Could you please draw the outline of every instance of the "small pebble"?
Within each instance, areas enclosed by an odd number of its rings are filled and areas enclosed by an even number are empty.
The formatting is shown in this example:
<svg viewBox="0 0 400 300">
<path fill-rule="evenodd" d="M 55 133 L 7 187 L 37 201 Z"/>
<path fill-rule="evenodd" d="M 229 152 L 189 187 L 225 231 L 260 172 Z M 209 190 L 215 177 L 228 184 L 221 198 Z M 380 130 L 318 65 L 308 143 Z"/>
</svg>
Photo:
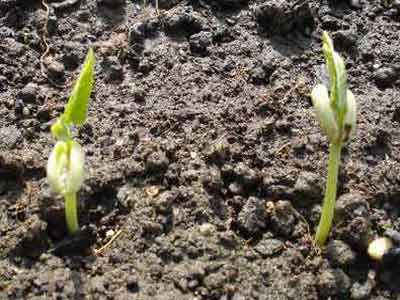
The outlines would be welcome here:
<svg viewBox="0 0 400 300">
<path fill-rule="evenodd" d="M 259 242 L 255 248 L 255 252 L 256 251 L 264 258 L 270 257 L 281 252 L 284 248 L 284 243 L 277 239 L 264 239 Z"/>
<path fill-rule="evenodd" d="M 201 225 L 200 224 L 199 231 L 203 236 L 211 236 L 214 232 L 215 234 L 216 229 L 214 225 L 209 223 L 205 223 Z"/>
<path fill-rule="evenodd" d="M 19 95 L 20 99 L 24 101 L 25 102 L 35 102 L 37 95 L 39 91 L 39 87 L 37 84 L 30 82 L 20 91 Z"/>
<path fill-rule="evenodd" d="M 350 5 L 355 8 L 362 8 L 363 4 L 362 6 L 362 1 L 358 0 L 350 0 Z"/>
<path fill-rule="evenodd" d="M 351 281 L 347 274 L 340 269 L 327 269 L 322 272 L 319 276 L 318 281 L 319 290 L 321 295 L 327 298 L 331 296 L 336 296 L 341 294 L 345 294 L 349 289 L 351 285 Z"/>
<path fill-rule="evenodd" d="M 108 230 L 106 233 L 106 237 L 108 238 L 110 238 L 115 234 L 114 230 L 110 229 L 112 230 Z"/>
<path fill-rule="evenodd" d="M 368 299 L 375 285 L 376 284 L 374 280 L 373 280 L 369 278 L 363 283 L 355 282 L 352 287 L 351 290 L 351 299 L 357 300 Z"/>
<path fill-rule="evenodd" d="M 0 130 L 0 149 L 3 150 L 8 150 L 12 149 L 17 146 L 16 145 L 22 141 L 23 137 L 21 132 L 17 127 L 13 126 L 9 126 L 7 127 L 1 127 Z"/>
<path fill-rule="evenodd" d="M 386 88 L 391 86 L 396 80 L 399 77 L 395 69 L 391 66 L 387 67 L 382 67 L 375 71 L 373 75 L 376 85 L 380 88 Z"/>
<path fill-rule="evenodd" d="M 61 79 L 64 77 L 65 73 L 65 69 L 63 64 L 59 62 L 55 61 L 54 61 L 50 63 L 48 67 L 48 74 L 50 78 L 55 79 Z"/>
<path fill-rule="evenodd" d="M 391 239 L 390 239 L 386 237 L 376 238 L 373 242 L 372 241 L 369 245 L 368 249 L 368 253 L 371 258 L 375 260 L 381 260 L 383 256 L 389 249 L 393 247 L 393 243 L 392 243 Z"/>
<path fill-rule="evenodd" d="M 97 2 L 99 5 L 103 5 L 107 6 L 111 8 L 117 8 L 121 6 L 126 4 L 126 1 L 124 0 L 97 0 Z"/>
<path fill-rule="evenodd" d="M 119 60 L 116 56 L 110 56 L 105 60 L 104 67 L 108 82 L 109 81 L 120 81 L 122 80 L 124 76 L 123 72 L 123 68 Z"/>
<path fill-rule="evenodd" d="M 354 263 L 356 258 L 356 256 L 354 252 L 347 244 L 342 241 L 338 240 L 332 240 L 328 245 L 326 251 L 327 249 L 327 254 L 330 260 L 334 265 L 342 267 L 348 266 Z"/>
</svg>

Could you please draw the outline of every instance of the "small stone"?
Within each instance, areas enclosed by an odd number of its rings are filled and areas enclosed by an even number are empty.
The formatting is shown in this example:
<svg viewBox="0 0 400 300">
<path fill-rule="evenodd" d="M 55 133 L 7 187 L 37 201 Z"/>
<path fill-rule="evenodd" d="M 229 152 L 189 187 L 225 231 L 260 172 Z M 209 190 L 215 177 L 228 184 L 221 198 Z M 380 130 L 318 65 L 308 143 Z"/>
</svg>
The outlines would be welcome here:
<svg viewBox="0 0 400 300">
<path fill-rule="evenodd" d="M 141 21 L 133 23 L 129 27 L 129 44 L 130 46 L 136 48 L 134 49 L 142 50 L 142 45 L 146 36 L 147 31 L 147 24 Z M 137 46 L 140 45 L 140 47 Z"/>
<path fill-rule="evenodd" d="M 207 54 L 208 47 L 212 44 L 212 33 L 203 31 L 198 33 L 191 36 L 189 42 L 192 54 L 193 53 L 201 54 L 203 55 Z"/>
<path fill-rule="evenodd" d="M 341 19 L 338 18 L 329 14 L 327 14 L 323 16 L 322 15 L 321 20 L 324 29 L 329 29 L 332 31 L 340 29 Z"/>
<path fill-rule="evenodd" d="M 52 61 L 48 66 L 48 70 L 47 68 L 48 74 L 48 76 L 53 79 L 60 79 L 64 78 L 65 73 L 65 69 L 63 64 L 57 61 Z"/>
<path fill-rule="evenodd" d="M 226 279 L 222 274 L 218 273 L 213 273 L 205 277 L 203 282 L 205 287 L 209 290 L 217 290 L 223 287 L 225 283 Z"/>
<path fill-rule="evenodd" d="M 181 1 L 179 0 L 158 0 L 159 8 L 162 9 L 170 9 L 176 5 Z"/>
<path fill-rule="evenodd" d="M 259 5 L 254 8 L 254 14 L 257 21 L 263 29 L 274 34 L 286 34 L 294 30 L 302 28 L 305 30 L 314 24 L 313 13 L 309 4 L 308 1 L 302 2 L 291 0 L 273 0 L 269 1 L 264 1 L 263 4 Z"/>
<path fill-rule="evenodd" d="M 126 285 L 127 290 L 132 293 L 137 293 L 139 292 L 139 288 L 138 279 L 134 276 L 131 275 L 127 280 Z"/>
<path fill-rule="evenodd" d="M 107 81 L 111 82 L 114 81 L 121 81 L 123 78 L 123 69 L 121 64 L 119 60 L 116 56 L 109 56 L 105 61 L 103 66 L 104 66 L 105 71 L 107 79 Z"/>
<path fill-rule="evenodd" d="M 264 258 L 270 257 L 276 254 L 279 254 L 284 248 L 284 243 L 277 239 L 264 239 L 259 242 L 255 248 L 255 252 L 256 251 Z"/>
<path fill-rule="evenodd" d="M 144 89 L 139 87 L 134 87 L 136 86 L 132 87 L 130 91 L 134 98 L 134 101 L 137 103 L 144 103 L 146 98 L 146 93 Z"/>
<path fill-rule="evenodd" d="M 224 183 L 222 179 L 220 170 L 217 168 L 212 168 L 206 172 L 205 173 L 202 177 L 202 182 L 204 186 L 208 191 L 213 192 L 218 192 L 223 188 L 224 184 Z"/>
<path fill-rule="evenodd" d="M 2 75 L 0 75 L 0 92 L 3 92 L 7 90 L 8 88 L 7 79 L 8 78 Z"/>
<path fill-rule="evenodd" d="M 210 148 L 207 150 L 206 155 L 207 160 L 212 164 L 221 165 L 226 161 L 230 154 L 230 145 L 224 140 L 222 140 L 212 144 Z"/>
<path fill-rule="evenodd" d="M 262 201 L 258 198 L 254 197 L 250 197 L 240 212 L 238 218 L 238 222 L 240 227 L 248 234 L 253 235 L 261 232 L 262 229 L 267 225 L 265 224 L 266 220 L 264 204 L 264 201 Z"/>
<path fill-rule="evenodd" d="M 25 117 L 29 117 L 31 112 L 29 108 L 30 107 L 24 106 L 22 112 L 23 116 Z"/>
<path fill-rule="evenodd" d="M 126 0 L 97 0 L 97 2 L 99 5 L 103 5 L 107 6 L 111 8 L 117 8 L 126 4 Z"/>
<path fill-rule="evenodd" d="M 23 101 L 29 103 L 34 103 L 36 100 L 37 96 L 39 92 L 39 87 L 37 84 L 30 82 L 21 90 L 19 94 L 19 98 Z"/>
<path fill-rule="evenodd" d="M 400 232 L 392 229 L 386 229 L 384 233 L 384 235 L 392 239 L 396 244 L 400 244 Z"/>
<path fill-rule="evenodd" d="M 161 194 L 158 198 L 154 199 L 153 204 L 157 212 L 161 214 L 171 214 L 173 206 L 172 208 L 173 203 L 176 198 L 176 194 L 175 193 L 170 191 L 166 191 Z"/>
<path fill-rule="evenodd" d="M 340 269 L 327 269 L 320 274 L 318 280 L 318 285 L 321 296 L 328 297 L 336 296 L 342 294 L 346 294 L 350 287 L 351 283 L 349 277 Z"/>
<path fill-rule="evenodd" d="M 234 195 L 239 195 L 243 193 L 243 189 L 242 185 L 236 182 L 232 182 L 234 183 L 229 184 L 228 188 L 229 192 L 233 194 Z"/>
<path fill-rule="evenodd" d="M 0 130 L 0 149 L 5 150 L 10 150 L 16 147 L 16 145 L 22 141 L 23 137 L 21 132 L 17 127 L 13 126 L 9 126 L 7 127 L 1 127 Z"/>
<path fill-rule="evenodd" d="M 46 248 L 48 246 L 47 242 L 44 238 L 47 226 L 47 223 L 39 219 L 38 215 L 33 215 L 21 226 L 15 230 L 13 234 L 14 234 L 18 237 L 19 243 L 15 250 L 18 255 L 25 256 L 33 258 L 38 258 Z"/>
<path fill-rule="evenodd" d="M 109 238 L 113 237 L 115 233 L 114 230 L 110 229 L 112 230 L 108 230 L 106 233 L 106 237 Z"/>
<path fill-rule="evenodd" d="M 237 179 L 238 182 L 247 190 L 252 190 L 260 181 L 261 183 L 261 178 L 256 170 L 251 168 L 245 164 L 240 162 L 235 165 L 233 170 L 233 174 Z"/>
<path fill-rule="evenodd" d="M 395 82 L 399 77 L 399 75 L 396 71 L 394 67 L 390 66 L 391 67 L 382 67 L 375 71 L 373 77 L 376 84 L 379 88 L 387 88 L 393 85 Z"/>
<path fill-rule="evenodd" d="M 95 276 L 90 280 L 89 287 L 90 292 L 95 293 L 103 293 L 107 290 L 105 290 L 103 277 L 99 276 Z"/>
<path fill-rule="evenodd" d="M 159 186 L 153 185 L 151 186 L 149 186 L 144 189 L 147 196 L 151 197 L 149 198 L 153 198 L 155 197 L 160 193 L 160 189 Z"/>
<path fill-rule="evenodd" d="M 164 152 L 160 151 L 158 152 L 154 152 L 150 154 L 147 158 L 146 165 L 147 169 L 151 172 L 157 172 L 164 171 L 168 168 L 169 162 L 169 161 Z"/>
<path fill-rule="evenodd" d="M 51 6 L 51 8 L 54 8 L 54 10 L 58 11 L 67 9 L 77 4 L 80 0 L 65 0 L 60 2 L 60 0 L 56 0 L 58 1 L 52 1 Z"/>
<path fill-rule="evenodd" d="M 207 19 L 198 13 L 194 11 L 191 6 L 181 6 L 183 7 L 178 6 L 177 9 L 172 10 L 166 13 L 165 17 L 165 21 L 166 27 L 168 32 L 172 34 L 177 34 L 175 33 L 183 30 L 185 34 L 191 35 L 199 32 L 203 30 L 208 28 Z"/>
<path fill-rule="evenodd" d="M 334 266 L 345 267 L 350 265 L 354 263 L 356 258 L 356 256 L 354 252 L 347 244 L 342 241 L 338 240 L 332 240 L 328 245 L 326 249 L 327 250 L 327 254 L 330 260 L 333 264 Z"/>
<path fill-rule="evenodd" d="M 36 114 L 37 118 L 42 122 L 46 122 L 50 121 L 51 117 L 51 111 L 49 107 L 47 106 L 43 106 L 39 108 Z"/>
<path fill-rule="evenodd" d="M 10 38 L 14 37 L 14 31 L 9 28 L 5 26 L 1 26 L 0 29 L 0 37 L 1 39 Z"/>
<path fill-rule="evenodd" d="M 371 237 L 370 223 L 368 219 L 361 217 L 356 217 L 350 221 L 344 228 L 340 226 L 336 227 L 338 237 L 355 248 L 364 250 L 367 247 Z"/>
<path fill-rule="evenodd" d="M 393 247 L 393 243 L 390 238 L 385 237 L 381 237 L 376 239 L 369 244 L 368 249 L 368 253 L 371 258 L 375 260 L 381 260 L 384 255 Z"/>
<path fill-rule="evenodd" d="M 267 75 L 263 68 L 260 66 L 258 67 L 254 67 L 256 68 L 252 69 L 250 75 L 253 83 L 254 82 L 256 84 L 262 84 L 266 82 L 266 79 Z"/>
<path fill-rule="evenodd" d="M 354 28 L 349 30 L 341 30 L 336 32 L 333 36 L 335 47 L 335 48 L 344 50 L 349 51 L 355 50 L 357 47 L 357 43 L 358 39 L 357 32 Z"/>
<path fill-rule="evenodd" d="M 223 6 L 232 7 L 237 7 L 248 2 L 248 0 L 219 0 L 217 3 Z M 204 1 L 210 3 L 215 1 L 209 0 Z"/>
<path fill-rule="evenodd" d="M 201 225 L 200 224 L 199 231 L 203 236 L 210 236 L 216 232 L 216 229 L 214 225 L 209 223 L 205 223 Z"/>
<path fill-rule="evenodd" d="M 141 59 L 138 65 L 138 70 L 144 74 L 145 74 L 149 73 L 153 68 L 154 70 L 155 64 L 148 58 L 144 58 L 142 59 Z"/>
<path fill-rule="evenodd" d="M 78 17 L 79 21 L 83 22 L 87 22 L 90 19 L 91 15 L 90 11 L 87 9 L 80 9 L 78 13 Z"/>
<path fill-rule="evenodd" d="M 375 281 L 370 278 L 369 278 L 363 283 L 355 282 L 351 288 L 351 299 L 357 300 L 368 299 L 372 291 L 375 286 Z"/>
<path fill-rule="evenodd" d="M 363 4 L 363 1 L 361 0 L 350 0 L 350 6 L 354 7 L 355 8 L 362 8 Z"/>
<path fill-rule="evenodd" d="M 336 222 L 343 222 L 350 221 L 357 217 L 369 217 L 369 204 L 361 194 L 355 193 L 347 193 L 342 195 L 337 199 L 336 204 L 336 209 L 335 214 Z"/>
<path fill-rule="evenodd" d="M 294 186 L 294 190 L 299 198 L 299 205 L 306 205 L 311 203 L 320 202 L 323 196 L 323 181 L 322 177 L 315 173 L 305 171 L 300 173 Z"/>
<path fill-rule="evenodd" d="M 274 204 L 273 208 L 270 213 L 271 213 L 271 224 L 274 231 L 279 234 L 288 237 L 294 232 L 297 222 L 298 222 L 297 217 L 298 213 L 297 212 L 289 201 L 279 201 Z"/>
<path fill-rule="evenodd" d="M 53 14 L 52 14 L 48 17 L 47 22 L 47 29 L 49 34 L 51 35 L 55 33 L 56 33 L 58 26 L 57 20 L 57 16 Z"/>
<path fill-rule="evenodd" d="M 69 41 L 64 44 L 63 62 L 66 68 L 71 70 L 76 68 L 79 66 L 81 59 L 79 54 L 79 50 L 81 46 L 79 43 Z"/>
</svg>

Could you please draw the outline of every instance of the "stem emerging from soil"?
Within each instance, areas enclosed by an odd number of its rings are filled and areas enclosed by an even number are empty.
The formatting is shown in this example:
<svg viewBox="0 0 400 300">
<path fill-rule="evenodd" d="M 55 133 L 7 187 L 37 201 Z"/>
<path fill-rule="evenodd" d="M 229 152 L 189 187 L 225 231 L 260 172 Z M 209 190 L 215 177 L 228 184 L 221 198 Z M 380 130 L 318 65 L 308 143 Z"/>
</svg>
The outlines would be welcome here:
<svg viewBox="0 0 400 300">
<path fill-rule="evenodd" d="M 341 151 L 342 147 L 341 143 L 331 143 L 329 149 L 328 175 L 327 180 L 326 187 L 326 191 L 323 204 L 322 213 L 320 220 L 315 238 L 315 243 L 320 247 L 324 245 L 326 241 L 329 234 L 331 228 L 334 215 L 335 206 L 337 189 L 338 173 L 340 163 Z"/>
<path fill-rule="evenodd" d="M 65 210 L 66 222 L 68 231 L 71 235 L 75 233 L 79 230 L 79 226 L 77 212 L 77 200 L 76 193 L 67 193 L 69 194 L 65 194 Z"/>
</svg>

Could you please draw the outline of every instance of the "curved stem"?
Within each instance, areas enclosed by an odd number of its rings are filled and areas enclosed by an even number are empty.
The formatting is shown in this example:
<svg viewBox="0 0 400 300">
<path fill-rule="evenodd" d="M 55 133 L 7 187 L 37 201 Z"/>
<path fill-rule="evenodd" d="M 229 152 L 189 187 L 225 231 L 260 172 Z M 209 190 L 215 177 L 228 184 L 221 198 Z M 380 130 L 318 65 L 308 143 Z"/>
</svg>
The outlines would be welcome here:
<svg viewBox="0 0 400 300">
<path fill-rule="evenodd" d="M 316 244 L 321 247 L 325 244 L 331 228 L 333 220 L 335 207 L 337 188 L 338 174 L 340 162 L 341 153 L 342 145 L 340 144 L 331 143 L 329 149 L 328 175 L 327 179 L 325 196 L 324 198 L 322 212 L 315 239 Z"/>
<path fill-rule="evenodd" d="M 65 199 L 65 213 L 67 228 L 69 233 L 72 234 L 76 233 L 79 229 L 78 217 L 77 212 L 77 200 L 76 193 L 69 193 L 64 195 Z"/>
</svg>

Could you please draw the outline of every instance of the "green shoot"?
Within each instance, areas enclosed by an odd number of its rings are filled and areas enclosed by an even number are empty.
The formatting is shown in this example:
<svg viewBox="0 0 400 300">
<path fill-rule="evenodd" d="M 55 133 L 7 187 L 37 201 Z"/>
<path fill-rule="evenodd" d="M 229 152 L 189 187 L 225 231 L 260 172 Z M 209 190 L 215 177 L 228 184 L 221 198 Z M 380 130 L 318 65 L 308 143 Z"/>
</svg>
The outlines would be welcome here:
<svg viewBox="0 0 400 300">
<path fill-rule="evenodd" d="M 81 146 L 73 139 L 72 132 L 72 128 L 82 125 L 86 120 L 88 107 L 88 103 L 94 82 L 94 73 L 95 57 L 92 49 L 89 49 L 81 73 L 75 84 L 70 97 L 65 107 L 65 111 L 51 127 L 52 134 L 57 141 L 49 157 L 47 167 L 47 179 L 53 191 L 63 196 L 65 200 L 65 212 L 67 228 L 70 234 L 74 234 L 79 230 L 79 226 L 77 210 L 77 193 L 80 189 L 83 183 L 85 175 L 84 164 L 84 152 Z"/>
<path fill-rule="evenodd" d="M 337 188 L 338 174 L 342 148 L 350 139 L 355 130 L 356 124 L 356 104 L 354 96 L 351 91 L 347 89 L 347 74 L 344 62 L 341 56 L 334 50 L 333 43 L 328 34 L 324 31 L 323 36 L 323 50 L 330 79 L 330 93 L 324 85 L 320 84 L 313 89 L 311 96 L 316 115 L 324 132 L 328 137 L 330 144 L 329 150 L 328 173 L 325 196 L 323 203 L 322 213 L 315 238 L 316 244 L 321 247 L 325 244 L 331 228 L 333 220 L 335 207 Z"/>
</svg>

